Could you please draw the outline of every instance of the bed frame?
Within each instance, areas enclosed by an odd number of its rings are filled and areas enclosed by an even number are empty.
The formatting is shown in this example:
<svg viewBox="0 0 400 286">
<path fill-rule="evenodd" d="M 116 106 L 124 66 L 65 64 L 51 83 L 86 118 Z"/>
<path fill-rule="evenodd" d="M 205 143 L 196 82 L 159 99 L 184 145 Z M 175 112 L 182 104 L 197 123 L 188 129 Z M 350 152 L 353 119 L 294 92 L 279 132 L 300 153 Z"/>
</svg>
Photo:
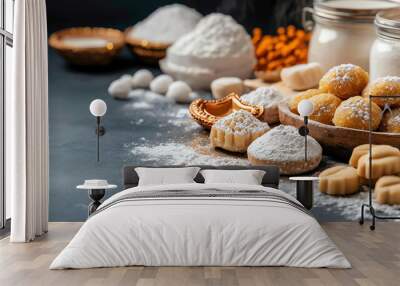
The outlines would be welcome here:
<svg viewBox="0 0 400 286">
<path fill-rule="evenodd" d="M 279 185 L 280 172 L 278 166 L 221 166 L 199 165 L 189 165 L 192 166 L 199 167 L 202 169 L 209 169 L 232 170 L 242 170 L 251 169 L 262 170 L 267 171 L 263 178 L 262 183 L 263 186 L 270 187 L 278 189 Z M 135 170 L 136 167 L 162 168 L 173 168 L 186 167 L 182 165 L 176 166 L 145 166 L 141 165 L 139 166 L 125 166 L 123 169 L 123 185 L 124 189 L 135 187 L 138 185 L 139 178 Z M 203 183 L 204 179 L 200 173 L 193 179 L 198 183 Z"/>
</svg>

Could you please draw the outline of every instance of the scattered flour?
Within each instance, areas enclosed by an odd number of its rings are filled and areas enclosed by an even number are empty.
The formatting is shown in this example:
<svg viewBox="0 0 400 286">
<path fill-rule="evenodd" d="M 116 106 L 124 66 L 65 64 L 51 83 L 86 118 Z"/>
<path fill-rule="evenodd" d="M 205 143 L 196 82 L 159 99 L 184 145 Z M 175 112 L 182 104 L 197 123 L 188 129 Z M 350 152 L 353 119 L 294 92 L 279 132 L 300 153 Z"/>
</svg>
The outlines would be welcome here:
<svg viewBox="0 0 400 286">
<path fill-rule="evenodd" d="M 268 123 L 262 122 L 253 116 L 250 112 L 241 109 L 234 112 L 220 119 L 214 124 L 212 128 L 218 129 L 223 131 L 229 134 L 241 135 L 250 134 L 258 132 L 265 132 L 270 129 Z"/>
<path fill-rule="evenodd" d="M 202 17 L 197 11 L 181 4 L 172 4 L 159 8 L 142 21 L 137 23 L 132 30 L 129 36 L 156 42 L 169 44 L 175 42 L 177 39 L 191 31 L 196 25 Z"/>
</svg>

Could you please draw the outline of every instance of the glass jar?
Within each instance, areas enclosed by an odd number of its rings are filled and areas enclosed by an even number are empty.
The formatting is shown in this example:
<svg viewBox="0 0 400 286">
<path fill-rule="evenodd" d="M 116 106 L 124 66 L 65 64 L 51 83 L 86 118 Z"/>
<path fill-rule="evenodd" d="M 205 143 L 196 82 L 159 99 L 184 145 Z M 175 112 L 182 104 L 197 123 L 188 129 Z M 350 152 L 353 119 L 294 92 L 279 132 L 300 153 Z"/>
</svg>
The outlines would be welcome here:
<svg viewBox="0 0 400 286">
<path fill-rule="evenodd" d="M 390 9 L 399 5 L 388 1 L 370 0 L 331 0 L 329 1 L 320 1 L 314 2 L 314 8 L 304 8 L 303 13 L 303 25 L 306 30 L 312 30 L 312 35 L 309 48 L 308 57 L 309 62 L 319 62 L 325 71 L 336 65 L 348 63 L 356 64 L 368 71 L 369 65 L 369 57 L 370 49 L 375 39 L 374 17 L 379 11 Z M 312 20 L 309 20 L 309 15 L 312 15 Z"/>
<path fill-rule="evenodd" d="M 387 76 L 400 76 L 400 9 L 395 9 L 390 11 L 381 12 L 377 14 L 375 21 L 376 30 L 377 34 L 377 38 L 372 45 L 370 53 L 370 78 L 373 80 L 380 77 Z"/>
</svg>

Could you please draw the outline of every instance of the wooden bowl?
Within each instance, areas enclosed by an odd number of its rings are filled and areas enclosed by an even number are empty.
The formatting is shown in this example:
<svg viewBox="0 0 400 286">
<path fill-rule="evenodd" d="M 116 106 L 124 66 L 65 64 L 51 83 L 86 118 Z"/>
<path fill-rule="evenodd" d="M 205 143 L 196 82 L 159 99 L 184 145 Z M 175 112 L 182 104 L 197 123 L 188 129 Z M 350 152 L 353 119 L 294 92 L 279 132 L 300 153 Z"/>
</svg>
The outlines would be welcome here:
<svg viewBox="0 0 400 286">
<path fill-rule="evenodd" d="M 352 151 L 354 147 L 364 144 L 369 143 L 369 131 L 335 126 L 323 124 L 312 120 L 309 120 L 308 126 L 310 131 L 310 135 L 318 141 L 322 145 L 327 147 L 331 150 L 334 149 L 338 152 L 342 151 L 347 153 Z M 295 126 L 297 128 L 304 125 L 303 119 L 298 115 L 291 112 L 286 102 L 279 105 L 279 119 L 282 124 Z M 400 148 L 400 133 L 372 132 L 372 144 L 385 144 Z"/>
<path fill-rule="evenodd" d="M 228 115 L 240 109 L 246 110 L 256 117 L 259 118 L 263 116 L 264 108 L 261 106 L 248 105 L 241 102 L 238 95 L 233 93 L 221 99 L 214 100 L 198 99 L 192 102 L 189 107 L 189 111 L 192 117 L 202 126 L 207 129 L 211 129 L 212 125 L 219 119 Z"/>
<path fill-rule="evenodd" d="M 122 32 L 116 29 L 91 27 L 79 27 L 75 28 L 69 28 L 58 31 L 52 34 L 49 39 L 49 45 L 53 48 L 69 62 L 76 65 L 86 66 L 95 65 L 105 65 L 110 63 L 116 55 L 120 52 L 124 45 L 124 36 Z M 70 38 L 77 39 L 97 39 L 106 41 L 107 42 L 103 45 L 88 47 L 74 45 L 64 41 Z"/>
<path fill-rule="evenodd" d="M 133 27 L 129 27 L 124 31 L 125 37 L 125 41 L 129 48 L 132 53 L 136 56 L 142 61 L 146 63 L 153 64 L 158 64 L 158 61 L 166 56 L 166 50 L 173 44 L 169 43 L 159 43 L 133 37 L 130 35 L 132 31 Z"/>
</svg>

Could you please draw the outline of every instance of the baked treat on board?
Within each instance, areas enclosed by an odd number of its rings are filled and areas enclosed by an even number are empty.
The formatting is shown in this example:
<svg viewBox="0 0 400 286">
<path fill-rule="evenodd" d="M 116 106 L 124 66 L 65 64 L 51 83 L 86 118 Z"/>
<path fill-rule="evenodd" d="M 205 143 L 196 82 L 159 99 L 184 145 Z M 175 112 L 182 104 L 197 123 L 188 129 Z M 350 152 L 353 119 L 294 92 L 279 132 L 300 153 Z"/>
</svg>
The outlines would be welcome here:
<svg viewBox="0 0 400 286">
<path fill-rule="evenodd" d="M 347 99 L 353 96 L 359 96 L 368 83 L 369 78 L 368 73 L 358 66 L 351 64 L 343 64 L 332 68 L 321 78 L 319 85 L 319 89 L 325 92 L 333 94 L 343 99 Z"/>
<path fill-rule="evenodd" d="M 366 130 L 370 129 L 369 128 L 369 100 L 360 96 L 356 96 L 348 99 L 342 102 L 336 110 L 332 121 L 335 126 Z M 382 117 L 381 110 L 378 105 L 372 102 L 371 110 L 372 122 L 371 129 L 375 130 L 379 127 Z"/>
<path fill-rule="evenodd" d="M 281 78 L 283 83 L 288 87 L 294 90 L 306 90 L 318 86 L 319 81 L 323 75 L 322 68 L 320 64 L 315 62 L 311 62 L 311 63 L 295 65 L 295 66 L 283 68 L 281 72 Z"/>
<path fill-rule="evenodd" d="M 315 169 L 319 164 L 322 158 L 322 148 L 316 140 L 310 136 L 307 136 L 308 152 L 307 162 L 305 159 L 305 140 L 303 136 L 299 135 L 298 131 L 295 127 L 286 125 L 279 125 L 254 141 L 248 148 L 247 153 L 249 161 L 253 165 L 275 165 L 279 167 L 282 174 L 291 175 L 304 173 Z"/>
<path fill-rule="evenodd" d="M 312 120 L 320 122 L 326 124 L 332 124 L 332 120 L 337 107 L 341 104 L 342 100 L 338 97 L 332 94 L 327 93 L 323 93 L 314 96 L 309 99 L 314 105 L 314 109 L 312 113 L 309 117 Z"/>
<path fill-rule="evenodd" d="M 319 188 L 320 192 L 326 193 L 330 195 L 349 195 L 359 191 L 360 184 L 360 180 L 357 174 L 357 170 L 353 167 L 344 165 L 340 165 L 329 168 L 320 173 L 319 178 Z"/>
<path fill-rule="evenodd" d="M 390 106 L 400 107 L 400 76 L 386 76 L 386 77 L 382 77 L 375 80 L 366 87 L 362 94 L 364 97 L 369 98 L 369 96 L 377 96 L 372 98 L 372 101 L 379 105 L 382 109 L 387 103 Z M 376 98 L 378 97 L 382 97 L 384 96 L 394 96 L 387 98 Z"/>
<path fill-rule="evenodd" d="M 262 135 L 270 129 L 268 124 L 257 119 L 251 113 L 244 110 L 238 110 L 220 119 L 212 126 L 210 134 L 210 140 L 211 146 L 221 148 L 233 152 L 246 152 L 248 146 L 257 138 Z"/>
</svg>

